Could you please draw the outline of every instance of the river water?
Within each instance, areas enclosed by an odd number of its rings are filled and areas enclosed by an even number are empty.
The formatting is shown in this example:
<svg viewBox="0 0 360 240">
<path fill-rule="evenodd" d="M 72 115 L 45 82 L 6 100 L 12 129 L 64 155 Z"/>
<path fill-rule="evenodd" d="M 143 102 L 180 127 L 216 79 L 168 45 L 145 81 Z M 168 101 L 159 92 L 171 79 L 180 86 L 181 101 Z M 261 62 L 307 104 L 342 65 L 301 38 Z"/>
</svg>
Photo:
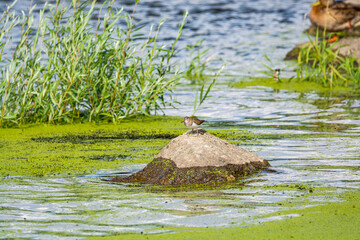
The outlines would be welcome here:
<svg viewBox="0 0 360 240">
<path fill-rule="evenodd" d="M 79 239 L 84 237 L 108 235 L 125 232 L 145 233 L 170 232 L 172 227 L 216 227 L 245 226 L 249 224 L 291 217 L 287 215 L 263 219 L 263 215 L 287 209 L 276 203 L 288 199 L 298 200 L 307 192 L 301 186 L 309 184 L 315 188 L 328 188 L 332 192 L 339 192 L 349 189 L 360 189 L 360 171 L 359 139 L 360 131 L 360 100 L 325 96 L 314 93 L 300 93 L 261 87 L 250 87 L 242 89 L 231 88 L 227 84 L 243 77 L 257 75 L 257 70 L 263 70 L 264 53 L 273 61 L 274 66 L 282 67 L 287 64 L 280 60 L 296 44 L 302 41 L 303 31 L 309 24 L 304 15 L 309 11 L 311 1 L 269 1 L 265 0 L 243 1 L 170 1 L 141 1 L 138 7 L 136 20 L 146 25 L 159 21 L 160 17 L 169 18 L 163 30 L 166 34 L 159 40 L 166 41 L 176 35 L 176 25 L 181 21 L 183 12 L 187 9 L 189 13 L 188 25 L 185 30 L 180 46 L 193 43 L 197 40 L 205 39 L 204 46 L 212 48 L 215 68 L 224 61 L 228 62 L 226 70 L 228 77 L 223 77 L 196 115 L 207 118 L 207 123 L 204 127 L 210 131 L 221 129 L 246 129 L 260 136 L 258 142 L 241 145 L 268 160 L 272 166 L 270 171 L 262 172 L 234 185 L 205 189 L 193 189 L 181 191 L 169 191 L 163 188 L 148 188 L 139 186 L 117 185 L 102 181 L 108 175 L 117 172 L 134 172 L 143 168 L 145 164 L 124 164 L 121 169 L 105 169 L 95 174 L 68 178 L 13 178 L 0 180 L 0 238 L 63 239 Z M 175 92 L 175 98 L 181 103 L 177 109 L 165 109 L 167 115 L 184 116 L 193 112 L 194 87 L 184 85 Z M 304 207 L 323 202 L 336 201 L 337 198 L 315 195 L 307 197 L 309 201 L 297 207 Z M 22 1 L 15 6 L 16 11 L 26 10 L 31 3 L 42 5 L 44 1 Z M 130 12 L 132 8 L 130 1 L 116 1 L 115 6 Z M 283 190 L 271 189 L 271 185 L 288 184 L 295 187 Z M 274 138 L 261 138 L 265 134 L 273 134 Z M 276 138 L 276 134 L 289 134 L 284 138 Z M 6 1 L 0 1 L 0 9 L 4 8 Z"/>
</svg>

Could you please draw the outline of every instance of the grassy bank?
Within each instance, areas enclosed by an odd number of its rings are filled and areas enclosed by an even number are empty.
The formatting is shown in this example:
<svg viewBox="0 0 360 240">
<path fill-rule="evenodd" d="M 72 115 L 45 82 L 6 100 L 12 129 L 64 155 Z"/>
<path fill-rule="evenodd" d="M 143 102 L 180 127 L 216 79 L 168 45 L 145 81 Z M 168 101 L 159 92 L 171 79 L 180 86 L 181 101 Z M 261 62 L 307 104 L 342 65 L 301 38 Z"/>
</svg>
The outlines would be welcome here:
<svg viewBox="0 0 360 240">
<path fill-rule="evenodd" d="M 356 58 L 356 53 L 348 54 L 350 53 L 342 53 L 348 55 L 342 55 L 339 50 L 350 43 L 341 43 L 341 40 L 331 43 L 327 40 L 326 33 L 323 33 L 321 38 L 318 32 L 313 40 L 310 36 L 308 36 L 309 42 L 299 47 L 299 51 L 297 57 L 297 73 L 296 78 L 298 82 L 314 82 L 332 90 L 335 87 L 343 87 L 351 89 L 355 91 L 359 91 L 360 85 L 360 71 L 359 59 Z M 359 50 L 350 50 L 354 52 Z"/>
<path fill-rule="evenodd" d="M 281 89 L 300 92 L 306 92 L 313 91 L 328 95 L 342 95 L 359 97 L 360 83 L 360 68 L 358 50 L 356 38 L 341 38 L 332 42 L 328 41 L 333 34 L 328 35 L 324 32 L 321 36 L 318 31 L 314 37 L 308 36 L 308 42 L 299 44 L 287 53 L 284 60 L 294 60 L 281 69 L 278 70 L 282 71 L 292 71 L 291 78 L 283 78 L 279 77 L 279 72 L 277 81 L 274 76 L 275 72 L 274 64 L 268 56 L 264 55 L 267 63 L 262 65 L 266 68 L 266 71 L 259 71 L 269 77 L 262 78 L 253 78 L 231 84 L 236 87 L 259 86 L 273 87 L 275 89 Z"/>
</svg>

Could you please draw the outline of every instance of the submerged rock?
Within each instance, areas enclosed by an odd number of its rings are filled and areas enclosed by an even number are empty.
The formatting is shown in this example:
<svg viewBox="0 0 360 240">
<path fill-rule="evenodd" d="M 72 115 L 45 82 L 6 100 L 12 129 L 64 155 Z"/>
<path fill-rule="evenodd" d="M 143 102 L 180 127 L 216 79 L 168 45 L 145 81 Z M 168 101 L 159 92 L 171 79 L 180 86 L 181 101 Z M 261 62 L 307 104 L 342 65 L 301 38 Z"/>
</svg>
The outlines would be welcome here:
<svg viewBox="0 0 360 240">
<path fill-rule="evenodd" d="M 109 181 L 118 182 L 135 182 L 149 184 L 169 185 L 188 184 L 199 184 L 213 182 L 228 182 L 234 181 L 238 178 L 252 173 L 270 165 L 266 160 L 242 148 L 229 143 L 203 130 L 199 130 L 199 136 L 189 131 L 175 138 L 156 155 L 153 161 L 148 164 L 144 169 L 128 177 L 116 177 Z"/>
</svg>

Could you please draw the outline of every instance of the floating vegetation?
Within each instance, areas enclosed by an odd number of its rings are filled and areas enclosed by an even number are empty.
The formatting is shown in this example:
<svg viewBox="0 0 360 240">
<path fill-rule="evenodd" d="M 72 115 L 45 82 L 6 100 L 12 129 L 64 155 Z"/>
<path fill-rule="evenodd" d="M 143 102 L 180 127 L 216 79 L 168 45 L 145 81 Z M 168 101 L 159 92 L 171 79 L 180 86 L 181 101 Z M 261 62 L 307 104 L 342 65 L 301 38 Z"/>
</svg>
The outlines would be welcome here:
<svg viewBox="0 0 360 240">
<path fill-rule="evenodd" d="M 58 176 L 79 175 L 99 171 L 99 169 L 116 169 L 121 165 L 127 163 L 148 163 L 160 151 L 162 147 L 168 143 L 169 139 L 182 133 L 183 126 L 180 122 L 181 118 L 171 117 L 144 117 L 140 118 L 132 118 L 124 120 L 117 124 L 104 122 L 100 124 L 90 123 L 57 125 L 51 124 L 29 125 L 24 125 L 20 128 L 2 128 L 0 132 L 0 148 L 2 148 L 0 166 L 0 177 L 7 176 L 49 176 L 54 175 Z"/>
<path fill-rule="evenodd" d="M 109 133 L 100 131 L 95 133 L 87 134 L 68 134 L 64 136 L 48 137 L 34 137 L 30 139 L 37 142 L 50 142 L 65 143 L 63 142 L 77 143 L 81 144 L 85 142 L 95 142 L 111 140 L 128 139 L 171 139 L 177 137 L 178 135 L 170 133 L 162 133 L 156 130 L 148 131 L 142 132 L 144 131 L 129 130 L 131 131 L 125 131 L 114 134 Z"/>
</svg>

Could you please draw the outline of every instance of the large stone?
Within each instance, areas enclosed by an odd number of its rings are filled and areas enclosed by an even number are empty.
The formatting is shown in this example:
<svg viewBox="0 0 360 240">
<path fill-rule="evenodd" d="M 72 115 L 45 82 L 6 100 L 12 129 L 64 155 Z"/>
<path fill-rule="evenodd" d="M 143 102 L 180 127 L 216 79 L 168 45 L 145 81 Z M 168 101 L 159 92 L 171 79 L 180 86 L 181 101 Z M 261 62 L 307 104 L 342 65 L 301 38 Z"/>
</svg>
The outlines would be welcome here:
<svg viewBox="0 0 360 240">
<path fill-rule="evenodd" d="M 199 136 L 190 131 L 179 136 L 172 140 L 155 156 L 154 160 L 150 163 L 142 170 L 128 177 L 115 177 L 110 181 L 119 182 L 136 182 L 149 184 L 172 185 L 193 183 L 198 184 L 214 182 L 234 181 L 241 177 L 257 171 L 264 167 L 271 165 L 264 159 L 251 152 L 222 140 L 203 130 L 199 130 Z"/>
</svg>

